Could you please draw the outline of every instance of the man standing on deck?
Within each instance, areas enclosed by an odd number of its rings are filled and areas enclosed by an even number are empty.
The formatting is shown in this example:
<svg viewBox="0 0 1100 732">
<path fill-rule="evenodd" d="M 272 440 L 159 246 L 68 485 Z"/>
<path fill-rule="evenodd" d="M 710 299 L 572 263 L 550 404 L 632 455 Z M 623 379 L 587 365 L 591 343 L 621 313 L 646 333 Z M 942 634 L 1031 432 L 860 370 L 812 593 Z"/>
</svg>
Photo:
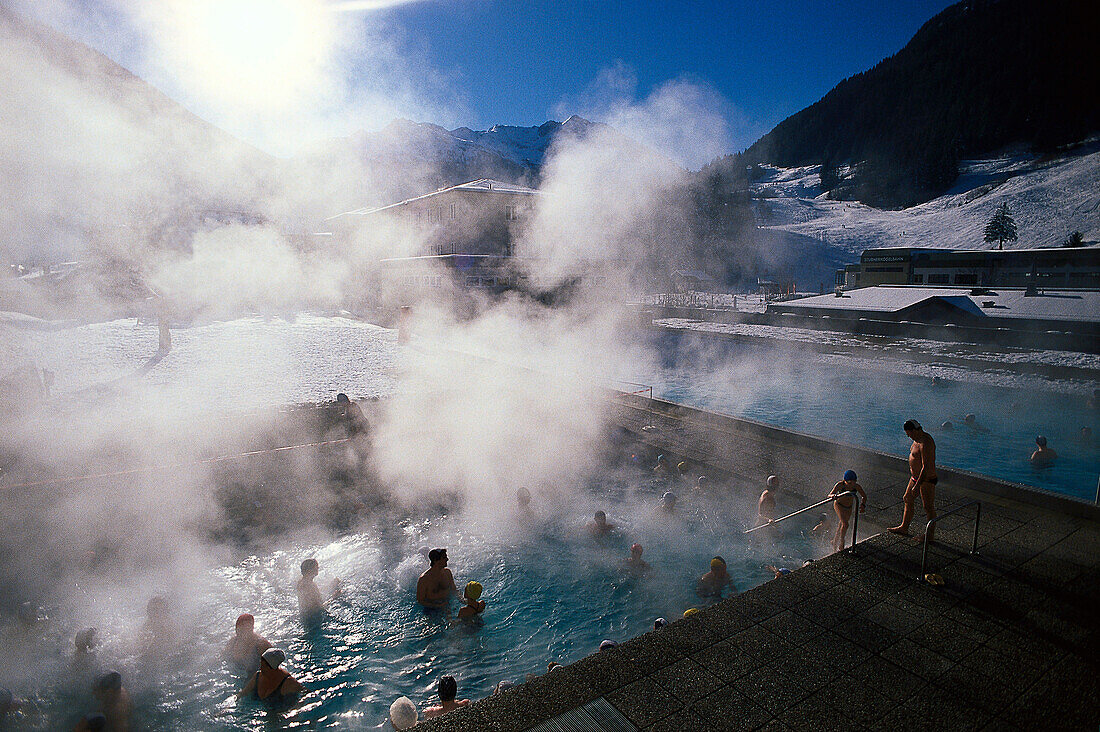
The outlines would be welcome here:
<svg viewBox="0 0 1100 732">
<path fill-rule="evenodd" d="M 917 421 L 910 419 L 904 423 L 903 428 L 906 434 L 913 442 L 909 460 L 911 475 L 903 498 L 904 504 L 902 523 L 887 530 L 893 533 L 908 536 L 908 529 L 913 516 L 916 496 L 920 495 L 924 509 L 929 520 L 936 518 L 936 512 L 934 507 L 935 489 L 938 479 L 935 467 L 935 443 L 931 435 L 925 432 Z M 934 531 L 934 525 L 928 529 L 927 541 L 932 542 Z M 918 535 L 918 540 L 924 537 Z"/>
</svg>

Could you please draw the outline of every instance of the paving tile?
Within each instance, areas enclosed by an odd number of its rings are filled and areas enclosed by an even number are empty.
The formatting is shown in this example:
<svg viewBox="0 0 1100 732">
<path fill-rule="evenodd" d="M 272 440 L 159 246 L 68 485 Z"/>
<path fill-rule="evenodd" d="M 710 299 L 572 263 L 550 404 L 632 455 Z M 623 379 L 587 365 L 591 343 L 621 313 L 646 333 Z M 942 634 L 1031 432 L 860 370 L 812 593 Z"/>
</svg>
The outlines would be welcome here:
<svg viewBox="0 0 1100 732">
<path fill-rule="evenodd" d="M 713 727 L 708 720 L 700 716 L 690 709 L 682 709 L 674 714 L 646 728 L 646 732 L 711 732 Z"/>
<path fill-rule="evenodd" d="M 851 622 L 839 624 L 832 629 L 833 632 L 873 653 L 877 653 L 897 642 L 902 636 L 898 633 L 864 618 L 857 618 Z"/>
<path fill-rule="evenodd" d="M 863 687 L 878 691 L 896 703 L 902 701 L 919 692 L 927 684 L 922 678 L 879 656 L 873 656 L 848 671 L 847 675 Z"/>
<path fill-rule="evenodd" d="M 739 650 L 731 640 L 710 646 L 692 655 L 691 659 L 699 664 L 711 674 L 728 683 L 732 683 L 761 665 L 762 661 Z"/>
<path fill-rule="evenodd" d="M 772 632 L 782 639 L 796 646 L 801 646 L 812 642 L 815 636 L 821 632 L 822 628 L 815 623 L 806 621 L 807 619 L 789 610 L 787 610 L 763 622 L 761 626 Z"/>
<path fill-rule="evenodd" d="M 906 638 L 884 650 L 881 654 L 884 658 L 929 682 L 940 676 L 954 666 L 954 662 L 935 652 Z"/>
<path fill-rule="evenodd" d="M 948 690 L 953 698 L 970 706 L 982 709 L 988 717 L 993 717 L 1005 711 L 1024 691 L 1002 683 L 994 676 L 964 665 L 957 665 L 933 681 L 932 685 Z M 997 676 L 1004 675 L 1006 670 L 991 670 Z"/>
<path fill-rule="evenodd" d="M 779 715 L 785 710 L 808 696 L 809 692 L 792 678 L 773 668 L 764 667 L 755 670 L 738 681 L 736 686 L 737 690 L 774 716 Z"/>
<path fill-rule="evenodd" d="M 894 730 L 934 730 L 948 732 L 966 732 L 979 729 L 985 721 L 985 714 L 978 708 L 969 706 L 952 698 L 948 691 L 926 687 L 921 693 L 913 696 L 883 718 L 878 728 Z"/>
<path fill-rule="evenodd" d="M 755 730 L 767 725 L 774 716 L 761 706 L 755 703 L 738 690 L 731 688 L 724 688 L 694 702 L 690 708 L 692 712 L 710 725 L 709 729 L 719 732 L 737 732 Z"/>
<path fill-rule="evenodd" d="M 867 728 L 847 713 L 827 704 L 823 700 L 828 698 L 827 692 L 822 691 L 801 702 L 782 710 L 778 717 L 779 721 L 796 730 L 804 730 L 811 729 L 826 732 L 843 732 L 847 730 L 863 730 Z"/>
<path fill-rule="evenodd" d="M 515 688 L 528 690 L 534 694 L 550 716 L 555 716 L 576 707 L 588 703 L 601 695 L 589 684 L 585 675 L 573 664 L 538 677 Z"/>
<path fill-rule="evenodd" d="M 793 648 L 791 644 L 762 625 L 756 625 L 734 636 L 729 639 L 741 652 L 755 658 L 761 663 L 766 663 L 779 654 L 787 652 Z"/>
<path fill-rule="evenodd" d="M 542 697 L 522 684 L 510 690 L 505 694 L 494 695 L 478 701 L 470 709 L 476 713 L 477 726 L 466 724 L 455 729 L 477 729 L 489 732 L 520 732 L 555 715 L 542 704 Z M 573 704 L 560 711 L 572 708 L 578 704 Z M 458 712 L 452 712 L 444 716 L 449 717 Z M 457 716 L 455 721 L 462 721 Z"/>
<path fill-rule="evenodd" d="M 700 664 L 690 659 L 683 659 L 671 665 L 664 668 L 648 677 L 650 681 L 662 687 L 683 702 L 689 703 L 709 694 L 726 685 L 721 679 L 708 671 Z"/>
<path fill-rule="evenodd" d="M 645 728 L 679 711 L 685 705 L 669 692 L 654 684 L 647 678 L 632 683 L 605 696 L 607 700 L 638 728 Z"/>
<path fill-rule="evenodd" d="M 841 603 L 829 596 L 829 593 L 823 593 L 815 596 L 791 608 L 793 612 L 824 628 L 832 627 L 853 617 L 853 612 L 849 606 Z"/>
<path fill-rule="evenodd" d="M 871 655 L 867 650 L 854 644 L 833 632 L 829 631 L 820 635 L 814 648 L 817 657 L 831 667 L 840 671 L 844 671 L 866 660 Z"/>
<path fill-rule="evenodd" d="M 958 662 L 981 646 L 983 641 L 988 639 L 987 635 L 960 623 L 947 620 L 941 617 L 921 626 L 907 636 L 908 639 L 953 661 Z"/>
<path fill-rule="evenodd" d="M 921 608 L 910 604 L 903 605 L 892 602 L 883 602 L 862 612 L 860 617 L 864 618 L 900 635 L 906 635 L 925 623 L 926 619 Z"/>
<path fill-rule="evenodd" d="M 1010 659 L 1013 666 L 1020 664 L 1044 671 L 1065 657 L 1065 651 L 1059 646 L 1033 632 L 1024 633 L 1015 628 L 1006 628 L 1002 633 L 988 640 L 986 646 L 1001 653 Z"/>
<path fill-rule="evenodd" d="M 878 727 L 878 722 L 897 706 L 897 701 L 877 691 L 873 686 L 865 684 L 850 676 L 844 675 L 802 703 L 813 704 L 815 700 L 832 707 L 866 727 L 873 729 Z"/>
</svg>

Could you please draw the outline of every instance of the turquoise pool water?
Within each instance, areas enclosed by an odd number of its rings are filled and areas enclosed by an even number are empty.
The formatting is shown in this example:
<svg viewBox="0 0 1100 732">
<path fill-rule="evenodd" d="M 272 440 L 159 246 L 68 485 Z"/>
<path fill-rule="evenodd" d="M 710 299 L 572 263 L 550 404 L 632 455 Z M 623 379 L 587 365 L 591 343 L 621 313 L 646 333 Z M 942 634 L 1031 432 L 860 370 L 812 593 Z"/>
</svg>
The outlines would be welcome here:
<svg viewBox="0 0 1100 732">
<path fill-rule="evenodd" d="M 360 532 L 325 542 L 298 541 L 210 572 L 197 604 L 180 601 L 188 636 L 198 640 L 163 670 L 149 673 L 133 658 L 106 662 L 120 668 L 133 692 L 141 725 L 160 730 L 378 729 L 383 725 L 390 702 L 407 694 L 422 709 L 434 700 L 437 678 L 446 672 L 457 677 L 461 697 L 486 697 L 502 678 L 522 683 L 526 673 L 544 673 L 549 661 L 568 663 L 594 652 L 603 638 L 623 641 L 649 630 L 658 615 L 675 620 L 686 609 L 707 603 L 694 594 L 694 583 L 716 553 L 725 556 L 736 585 L 744 589 L 769 579 L 768 563 L 793 568 L 824 550 L 802 535 L 808 524 L 792 521 L 777 543 L 749 543 L 743 533 L 751 505 L 720 505 L 682 490 L 678 514 L 669 517 L 656 511 L 659 497 L 669 486 L 630 469 L 627 476 L 554 497 L 535 494 L 535 516 L 523 519 L 514 509 L 420 519 L 380 517 Z M 243 682 L 215 658 L 241 611 L 255 613 L 258 630 L 288 652 L 288 667 L 310 690 L 298 707 L 277 714 L 252 701 L 235 701 L 233 694 Z M 452 626 L 445 618 L 425 614 L 414 603 L 415 579 L 427 564 L 418 551 L 421 546 L 448 546 L 451 567 L 460 587 L 471 578 L 483 583 L 488 606 L 480 626 Z M 318 629 L 305 629 L 299 619 L 293 587 L 302 557 L 317 556 L 323 570 L 318 582 L 323 590 L 333 576 L 342 579 L 346 596 L 331 603 L 331 615 Z M 583 528 L 595 510 L 603 508 L 618 529 L 607 541 L 594 540 Z M 634 541 L 642 542 L 652 573 L 633 577 L 622 564 Z M 42 704 L 67 724 L 76 711 L 69 700 L 44 691 Z M 106 657 L 121 639 L 108 637 Z M 69 728 L 42 724 L 38 729 Z"/>
<path fill-rule="evenodd" d="M 939 463 L 1089 500 L 1095 499 L 1100 468 L 1100 411 L 1090 408 L 1084 395 L 1016 388 L 1009 373 L 999 380 L 1006 385 L 947 379 L 935 385 L 930 378 L 893 373 L 856 358 L 786 351 L 743 344 L 710 343 L 700 351 L 675 334 L 664 335 L 658 343 L 665 360 L 650 371 L 624 373 L 624 378 L 653 385 L 656 397 L 898 455 L 907 455 L 910 443 L 900 428 L 904 419 L 915 418 L 936 438 Z M 1044 435 L 1059 457 L 1052 467 L 1036 470 L 1028 461 L 1037 435 Z M 965 414 L 973 413 L 982 430 L 973 430 L 962 425 Z M 1087 425 L 1094 432 L 1092 442 L 1082 441 L 1079 430 Z M 946 432 L 939 425 L 950 420 L 955 429 Z"/>
</svg>

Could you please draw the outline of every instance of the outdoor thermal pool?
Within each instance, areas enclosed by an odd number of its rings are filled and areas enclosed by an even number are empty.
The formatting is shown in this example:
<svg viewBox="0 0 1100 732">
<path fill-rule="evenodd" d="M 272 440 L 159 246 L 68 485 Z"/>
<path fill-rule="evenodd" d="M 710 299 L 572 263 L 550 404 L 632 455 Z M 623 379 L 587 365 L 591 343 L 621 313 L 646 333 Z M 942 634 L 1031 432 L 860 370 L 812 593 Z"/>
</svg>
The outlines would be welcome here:
<svg viewBox="0 0 1100 732">
<path fill-rule="evenodd" d="M 624 369 L 623 379 L 653 385 L 655 397 L 896 455 L 908 455 L 910 442 L 901 429 L 904 419 L 915 418 L 935 437 L 940 464 L 1090 500 L 1095 497 L 1100 469 L 1100 410 L 1090 407 L 1080 390 L 1052 391 L 1021 387 L 1010 374 L 969 374 L 953 368 L 951 376 L 934 383 L 931 376 L 946 371 L 930 366 L 917 373 L 895 373 L 864 357 L 775 349 L 743 343 L 712 341 L 704 351 L 687 350 L 682 336 L 672 333 L 660 336 L 657 347 L 666 357 L 660 365 L 643 371 Z M 1037 470 L 1028 461 L 1037 435 L 1044 435 L 1059 457 L 1053 466 Z M 1081 441 L 1080 428 L 1090 427 L 1094 436 L 1090 442 Z M 975 414 L 977 430 L 962 424 L 967 413 Z M 946 420 L 954 423 L 951 432 L 940 428 Z"/>
<path fill-rule="evenodd" d="M 495 515 L 472 508 L 461 514 L 416 518 L 381 516 L 366 521 L 362 530 L 333 540 L 288 542 L 273 550 L 209 571 L 199 595 L 167 596 L 180 615 L 184 647 L 168 654 L 167 668 L 153 672 L 120 650 L 127 644 L 115 629 L 134 622 L 109 611 L 126 605 L 98 596 L 92 606 L 102 614 L 95 622 L 106 641 L 100 663 L 120 670 L 135 699 L 135 729 L 375 729 L 383 725 L 390 702 L 407 694 L 422 709 L 434 700 L 438 676 L 451 673 L 458 679 L 460 698 L 487 697 L 500 679 L 522 682 L 526 673 L 544 673 L 550 661 L 569 663 L 596 651 L 603 638 L 623 641 L 649 630 L 658 616 L 675 619 L 687 609 L 711 602 L 694 595 L 694 584 L 716 553 L 725 557 L 736 586 L 743 590 L 773 577 L 766 564 L 794 568 L 825 550 L 805 535 L 816 515 L 785 525 L 781 537 L 749 543 L 742 532 L 755 515 L 755 491 L 742 492 L 732 505 L 689 493 L 686 486 L 672 485 L 681 497 L 675 515 L 658 512 L 659 497 L 670 487 L 641 466 L 625 469 L 572 495 L 536 493 L 529 516 L 508 504 Z M 273 712 L 258 702 L 233 698 L 244 681 L 216 658 L 240 612 L 254 613 L 259 631 L 288 652 L 288 669 L 310 689 L 300 705 L 285 712 Z M 415 603 L 415 578 L 428 566 L 419 549 L 446 545 L 458 586 L 475 579 L 484 584 L 487 607 L 480 626 L 452 626 L 445 618 L 426 614 Z M 330 603 L 331 616 L 317 629 L 305 629 L 298 616 L 294 587 L 302 558 L 316 556 L 322 568 L 318 583 L 324 591 L 334 576 L 342 580 L 345 596 Z M 19 729 L 68 729 L 89 700 L 48 687 L 30 695 L 44 714 Z M 51 609 L 47 632 L 53 676 L 63 680 L 74 633 L 79 630 L 64 607 Z M 596 509 L 604 509 L 617 529 L 608 539 L 597 540 L 584 529 Z M 642 542 L 651 573 L 630 573 L 623 564 L 633 542 Z"/>
</svg>

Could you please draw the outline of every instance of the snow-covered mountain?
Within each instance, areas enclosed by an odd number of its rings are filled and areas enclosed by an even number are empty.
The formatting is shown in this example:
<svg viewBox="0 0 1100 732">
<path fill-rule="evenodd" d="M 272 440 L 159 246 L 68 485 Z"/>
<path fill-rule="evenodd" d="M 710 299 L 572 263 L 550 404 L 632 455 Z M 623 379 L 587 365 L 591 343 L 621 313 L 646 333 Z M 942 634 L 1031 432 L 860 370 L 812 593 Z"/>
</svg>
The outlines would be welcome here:
<svg viewBox="0 0 1100 732">
<path fill-rule="evenodd" d="M 1100 140 L 1093 140 L 1063 155 L 1042 157 L 1017 150 L 986 159 L 963 161 L 958 181 L 947 193 L 928 202 L 902 210 L 881 210 L 853 201 L 828 200 L 820 189 L 820 166 L 789 168 L 762 166 L 765 175 L 753 185 L 757 223 L 766 230 L 804 237 L 823 243 L 835 256 L 855 262 L 864 248 L 902 246 L 967 249 L 989 248 L 983 239 L 983 229 L 999 205 L 1006 202 L 1018 228 L 1019 241 L 1006 243 L 1006 248 L 1029 248 L 1059 245 L 1071 232 L 1081 230 L 1086 241 L 1100 240 Z"/>
<path fill-rule="evenodd" d="M 356 208 L 370 203 L 381 205 L 446 186 L 483 178 L 489 178 L 537 187 L 543 165 L 552 146 L 564 138 L 582 139 L 597 131 L 610 131 L 608 126 L 571 115 L 565 122 L 549 121 L 541 125 L 528 127 L 496 125 L 482 132 L 463 127 L 450 130 L 435 124 L 399 119 L 376 131 L 361 132 L 349 137 L 330 140 L 312 150 L 284 162 L 284 168 L 293 176 L 296 171 L 326 169 L 346 174 L 349 168 L 357 171 L 354 191 Z M 373 200 L 363 201 L 364 194 Z"/>
</svg>

